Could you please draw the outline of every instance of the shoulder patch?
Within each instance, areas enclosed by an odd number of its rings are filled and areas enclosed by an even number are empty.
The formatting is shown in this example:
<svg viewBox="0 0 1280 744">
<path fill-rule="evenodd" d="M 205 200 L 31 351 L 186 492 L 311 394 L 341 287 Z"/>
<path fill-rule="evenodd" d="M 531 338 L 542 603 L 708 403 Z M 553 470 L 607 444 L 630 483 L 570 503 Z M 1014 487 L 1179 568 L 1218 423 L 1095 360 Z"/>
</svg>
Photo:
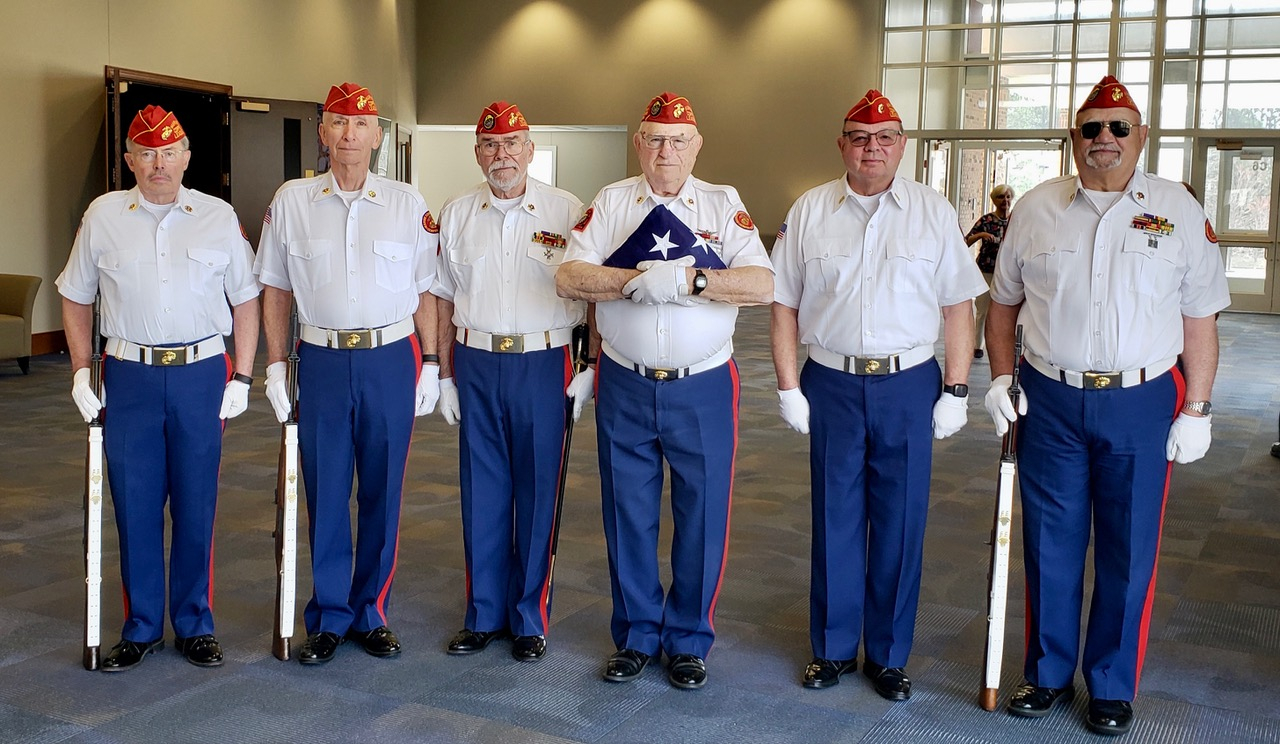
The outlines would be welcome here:
<svg viewBox="0 0 1280 744">
<path fill-rule="evenodd" d="M 1205 234 L 1207 239 L 1212 243 L 1216 244 L 1219 242 L 1217 237 L 1208 218 L 1205 219 Z"/>
<path fill-rule="evenodd" d="M 271 224 L 272 218 L 272 209 L 270 205 L 266 209 L 263 220 L 263 224 L 267 225 Z"/>
<path fill-rule="evenodd" d="M 239 225 L 240 231 L 244 239 L 248 242 L 249 238 L 247 232 L 242 223 L 238 223 Z"/>
<path fill-rule="evenodd" d="M 423 228 L 427 233 L 438 234 L 440 230 L 438 222 L 434 219 L 428 209 L 424 214 L 422 221 Z"/>
<path fill-rule="evenodd" d="M 584 231 L 589 224 L 594 214 L 594 207 L 589 207 L 578 222 L 573 228 L 573 231 L 580 232 Z"/>
<path fill-rule="evenodd" d="M 733 218 L 734 222 L 740 227 L 745 230 L 752 230 L 756 227 L 749 215 L 744 211 L 738 211 Z"/>
</svg>

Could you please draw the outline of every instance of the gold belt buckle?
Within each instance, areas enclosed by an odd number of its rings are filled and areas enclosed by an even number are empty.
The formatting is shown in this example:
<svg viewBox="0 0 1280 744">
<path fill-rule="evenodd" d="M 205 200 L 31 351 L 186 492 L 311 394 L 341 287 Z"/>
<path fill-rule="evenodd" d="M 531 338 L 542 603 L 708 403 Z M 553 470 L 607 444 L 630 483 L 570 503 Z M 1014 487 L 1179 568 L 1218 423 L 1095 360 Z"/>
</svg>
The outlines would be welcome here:
<svg viewBox="0 0 1280 744">
<path fill-rule="evenodd" d="M 1090 371 L 1083 373 L 1084 389 L 1093 389 L 1097 390 L 1106 389 L 1115 386 L 1121 386 L 1121 373 L 1103 373 Z"/>
<path fill-rule="evenodd" d="M 160 366 L 177 366 L 186 364 L 187 348 L 165 348 L 163 349 L 153 349 L 152 354 L 153 364 Z"/>
<path fill-rule="evenodd" d="M 366 349 L 372 347 L 372 331 L 364 330 L 358 331 L 345 331 L 341 332 L 340 339 L 341 347 L 347 349 Z"/>
<path fill-rule="evenodd" d="M 675 375 L 676 370 L 658 369 L 651 369 L 650 371 L 653 379 L 659 381 L 664 381 Z"/>
<path fill-rule="evenodd" d="M 491 350 L 496 353 L 523 353 L 524 349 L 524 336 L 519 334 L 513 335 L 495 335 L 491 337 Z"/>
<path fill-rule="evenodd" d="M 852 372 L 857 375 L 886 375 L 890 372 L 889 358 L 877 358 L 857 357 L 853 357 L 854 363 Z"/>
</svg>

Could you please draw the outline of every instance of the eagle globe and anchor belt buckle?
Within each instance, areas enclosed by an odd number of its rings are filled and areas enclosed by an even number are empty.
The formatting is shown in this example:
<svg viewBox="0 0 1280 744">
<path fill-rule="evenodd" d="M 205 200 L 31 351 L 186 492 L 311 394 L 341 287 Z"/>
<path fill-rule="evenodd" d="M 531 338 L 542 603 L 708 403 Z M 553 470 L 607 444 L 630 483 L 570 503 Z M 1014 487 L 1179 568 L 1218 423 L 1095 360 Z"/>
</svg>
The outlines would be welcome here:
<svg viewBox="0 0 1280 744">
<path fill-rule="evenodd" d="M 887 375 L 891 371 L 890 359 L 882 357 L 878 358 L 864 357 L 855 357 L 851 358 L 853 362 L 850 369 L 846 369 L 846 372 L 852 372 L 858 375 Z"/>
<path fill-rule="evenodd" d="M 494 335 L 491 339 L 491 348 L 494 353 L 524 353 L 524 335 Z"/>
<path fill-rule="evenodd" d="M 1083 373 L 1083 388 L 1089 390 L 1102 390 L 1121 386 L 1121 375 L 1118 373 L 1108 373 L 1090 371 Z"/>
</svg>

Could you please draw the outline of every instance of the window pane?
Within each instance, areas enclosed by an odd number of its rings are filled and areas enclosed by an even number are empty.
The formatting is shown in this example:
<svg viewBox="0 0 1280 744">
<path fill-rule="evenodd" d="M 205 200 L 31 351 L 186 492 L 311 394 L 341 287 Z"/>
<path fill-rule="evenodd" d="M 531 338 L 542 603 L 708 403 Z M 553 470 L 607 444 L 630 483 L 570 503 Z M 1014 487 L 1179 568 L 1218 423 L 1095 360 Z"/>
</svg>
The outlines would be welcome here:
<svg viewBox="0 0 1280 744">
<path fill-rule="evenodd" d="M 962 61 L 965 57 L 963 47 L 968 31 L 958 30 L 948 30 L 944 31 L 928 31 L 928 46 L 926 60 L 935 62 Z"/>
<path fill-rule="evenodd" d="M 1223 126 L 1223 120 L 1225 85 L 1218 83 L 1206 83 L 1201 86 L 1200 117 L 1198 124 L 1199 128 L 1219 128 Z"/>
<path fill-rule="evenodd" d="M 1208 14 L 1215 14 L 1280 11 L 1280 3 L 1273 0 L 1204 0 L 1204 11 Z"/>
<path fill-rule="evenodd" d="M 1209 150 L 1207 160 L 1204 203 L 1215 229 L 1219 233 L 1239 235 L 1243 233 L 1266 239 L 1269 235 L 1271 202 L 1270 191 L 1275 149 L 1269 147 L 1246 147 L 1241 150 Z"/>
<path fill-rule="evenodd" d="M 1001 21 L 1005 23 L 1028 21 L 1053 20 L 1072 20 L 1074 9 L 1072 0 L 1003 0 Z"/>
<path fill-rule="evenodd" d="M 1205 21 L 1205 53 L 1216 52 L 1265 51 L 1280 52 L 1280 17 L 1267 17 L 1240 19 L 1210 19 Z"/>
<path fill-rule="evenodd" d="M 1193 54 L 1198 52 L 1200 23 L 1198 19 L 1169 20 L 1165 27 L 1165 37 L 1166 51 Z"/>
<path fill-rule="evenodd" d="M 910 129 L 919 128 L 919 112 L 920 68 L 890 68 L 885 70 L 884 77 L 885 81 L 883 90 L 888 94 L 897 110 L 905 128 Z"/>
<path fill-rule="evenodd" d="M 1266 275 L 1266 248 L 1252 246 L 1225 246 L 1221 246 L 1229 291 L 1233 294 L 1261 295 L 1265 293 Z"/>
<path fill-rule="evenodd" d="M 1229 128 L 1256 128 L 1276 130 L 1280 128 L 1280 82 L 1270 82 L 1236 83 L 1232 82 L 1227 85 L 1225 126 Z"/>
<path fill-rule="evenodd" d="M 1190 177 L 1191 155 L 1191 143 L 1188 138 L 1174 137 L 1161 138 L 1158 148 L 1156 175 L 1175 181 L 1188 181 Z"/>
<path fill-rule="evenodd" d="M 1109 49 L 1110 27 L 1105 23 L 1094 23 L 1090 24 L 1080 24 L 1079 29 L 1078 56 L 1083 58 L 1088 57 L 1107 57 Z"/>
<path fill-rule="evenodd" d="M 1072 30 L 1071 24 L 1055 24 L 1053 25 L 1040 25 L 1005 27 L 1001 28 L 1001 53 L 1003 59 L 1013 59 L 1033 57 L 1042 59 L 1048 56 L 1070 57 Z"/>
<path fill-rule="evenodd" d="M 950 129 L 959 128 L 959 113 L 962 107 L 961 100 L 961 80 L 962 68 L 930 68 L 926 72 L 924 129 Z"/>
<path fill-rule="evenodd" d="M 923 7 L 919 0 L 887 0 L 886 27 L 921 26 L 923 21 Z"/>
<path fill-rule="evenodd" d="M 1170 17 L 1181 17 L 1193 15 L 1199 13 L 1199 0 L 1169 0 L 1165 3 L 1166 7 L 1166 15 Z"/>
<path fill-rule="evenodd" d="M 909 32 L 895 32 L 886 34 L 885 49 L 885 64 L 906 63 L 918 63 L 920 59 L 922 33 L 917 31 Z"/>
<path fill-rule="evenodd" d="M 1143 122 L 1149 121 L 1150 101 L 1150 82 L 1152 71 L 1152 65 L 1151 60 L 1133 60 L 1120 63 L 1118 70 L 1118 77 L 1123 82 L 1141 113 Z"/>
<path fill-rule="evenodd" d="M 1111 17 L 1113 4 L 1112 0 L 1080 0 L 1080 19 L 1107 19 Z"/>
<path fill-rule="evenodd" d="M 1164 64 L 1163 83 L 1160 101 L 1161 111 L 1160 123 L 1162 127 L 1176 129 L 1190 128 L 1194 126 L 1194 116 L 1193 100 L 1195 85 L 1195 61 L 1171 61 Z"/>
<path fill-rule="evenodd" d="M 1130 22 L 1122 24 L 1120 35 L 1120 54 L 1125 55 L 1150 55 L 1154 50 L 1154 38 L 1155 24 L 1151 22 Z"/>
<path fill-rule="evenodd" d="M 1156 13 L 1156 4 L 1154 0 L 1122 0 L 1122 16 L 1127 17 L 1154 17 Z"/>
<path fill-rule="evenodd" d="M 1015 129 L 1044 129 L 1053 127 L 1056 119 L 1052 111 L 1052 88 L 1054 81 L 1054 66 L 1049 64 L 1002 65 L 998 99 L 997 127 Z"/>
<path fill-rule="evenodd" d="M 990 127 L 991 87 L 992 68 L 987 66 L 977 66 L 964 68 L 963 108 L 961 126 L 966 129 L 984 129 Z"/>
</svg>

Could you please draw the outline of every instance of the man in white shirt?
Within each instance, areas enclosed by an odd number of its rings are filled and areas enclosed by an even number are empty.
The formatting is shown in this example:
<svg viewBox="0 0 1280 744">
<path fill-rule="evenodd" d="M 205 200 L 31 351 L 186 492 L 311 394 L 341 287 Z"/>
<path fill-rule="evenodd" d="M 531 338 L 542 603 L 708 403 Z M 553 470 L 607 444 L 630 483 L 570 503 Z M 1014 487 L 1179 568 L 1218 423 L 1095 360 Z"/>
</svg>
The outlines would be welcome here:
<svg viewBox="0 0 1280 744">
<path fill-rule="evenodd" d="M 572 376 L 571 342 L 575 326 L 585 322 L 586 303 L 557 297 L 554 274 L 564 258 L 569 232 L 582 213 L 582 204 L 573 194 L 527 177 L 535 148 L 526 119 L 516 104 L 498 100 L 483 109 L 476 128 L 475 155 L 486 181 L 449 201 L 441 211 L 440 256 L 433 292 L 438 298 L 441 411 L 449 424 L 459 425 L 459 465 L 464 544 L 467 572 L 465 625 L 448 644 L 448 653 L 461 656 L 483 650 L 494 638 L 514 634 L 512 656 L 519 661 L 538 661 L 545 655 L 550 606 L 550 557 L 566 424 L 565 394 L 573 398 L 575 420 L 592 394 L 594 369 Z"/>
<path fill-rule="evenodd" d="M 905 668 L 913 643 L 931 473 L 932 439 L 949 437 L 965 425 L 973 323 L 970 300 L 987 289 L 963 242 L 954 208 L 932 189 L 895 175 L 907 144 L 901 120 L 887 97 L 872 89 L 846 114 L 838 144 L 847 171 L 844 176 L 807 192 L 791 207 L 772 253 L 777 277 L 771 332 L 782 419 L 795 430 L 811 434 L 812 540 L 810 634 L 814 657 L 802 676 L 805 688 L 828 688 L 855 668 L 860 638 L 864 646 L 864 672 L 882 698 L 905 701 L 912 692 Z M 940 369 L 933 352 L 941 319 L 945 336 L 945 370 Z M 795 373 L 798 343 L 806 344 L 809 358 L 800 377 Z"/>
<path fill-rule="evenodd" d="M 1094 589 L 1081 664 L 1090 698 L 1086 725 L 1099 734 L 1116 735 L 1129 731 L 1147 637 L 1164 505 L 1173 461 L 1186 464 L 1204 456 L 1210 444 L 1210 396 L 1219 358 L 1215 315 L 1230 302 L 1217 240 L 1202 208 L 1181 184 L 1146 174 L 1136 167 L 1148 132 L 1126 87 L 1109 74 L 1089 94 L 1070 131 L 1078 175 L 1051 179 L 1027 193 L 1011 220 L 996 268 L 986 332 L 993 382 L 985 402 L 1000 434 L 1016 419 L 1027 592 L 1026 681 L 1007 703 L 1010 714 L 1034 718 L 1049 714 L 1057 701 L 1071 698 L 1078 657 L 1086 555 L 1093 527 L 1095 554 Z M 1021 406 L 1015 412 L 1008 393 L 1014 363 L 1021 364 Z M 1024 326 L 1024 360 L 1013 359 L 1016 325 Z"/>
<path fill-rule="evenodd" d="M 125 613 L 122 638 L 100 665 L 105 672 L 126 671 L 163 646 L 165 596 L 164 511 L 167 501 L 172 521 L 169 575 L 169 614 L 177 648 L 192 665 L 221 666 L 225 657 L 214 634 L 212 570 L 213 532 L 224 421 L 246 411 L 258 336 L 258 285 L 252 274 L 252 251 L 233 209 L 226 202 L 180 185 L 191 156 L 189 139 L 174 114 L 150 105 L 131 120 L 124 159 L 138 183 L 134 189 L 101 195 L 86 211 L 64 272 L 57 279 L 62 300 L 64 325 L 74 373 L 73 398 L 86 423 L 94 419 L 109 400 L 111 416 L 104 418 L 104 448 L 119 537 Z M 101 331 L 106 339 L 102 401 L 89 384 L 94 296 L 101 294 Z M 228 356 L 223 339 L 235 323 L 235 359 Z"/>
<path fill-rule="evenodd" d="M 731 345 L 739 305 L 766 304 L 773 296 L 772 268 L 754 225 L 734 188 L 706 183 L 691 175 L 702 141 L 689 100 L 666 91 L 650 101 L 633 141 L 643 174 L 604 187 L 574 229 L 556 283 L 561 296 L 595 303 L 600 348 L 596 407 L 604 522 L 613 598 L 612 636 L 618 651 L 607 661 L 604 680 L 625 683 L 637 678 L 654 655 L 668 654 L 668 682 L 680 689 L 697 689 L 706 683 L 705 658 L 714 640 L 713 614 L 725 564 L 737 429 L 739 382 Z M 671 469 L 673 518 L 672 584 L 664 600 L 657 555 L 664 459 Z"/>
<path fill-rule="evenodd" d="M 264 285 L 264 321 L 268 349 L 267 395 L 280 422 L 290 414 L 286 375 L 291 303 L 296 301 L 301 328 L 298 348 L 299 444 L 309 519 L 314 593 L 303 614 L 308 636 L 298 656 L 302 664 L 328 663 L 344 640 L 354 638 L 371 656 L 388 657 L 401 653 L 401 643 L 388 626 L 386 610 L 396 563 L 401 496 L 414 418 L 431 412 L 438 397 L 438 358 L 435 352 L 436 304 L 429 290 L 434 277 L 438 227 L 415 187 L 369 173 L 370 154 L 382 139 L 375 100 L 365 87 L 347 83 L 330 88 L 319 127 L 320 140 L 329 148 L 332 171 L 319 176 L 287 182 L 277 191 L 266 214 L 255 270 Z M 358 520 L 353 551 L 349 508 L 353 478 L 357 475 Z"/>
</svg>

